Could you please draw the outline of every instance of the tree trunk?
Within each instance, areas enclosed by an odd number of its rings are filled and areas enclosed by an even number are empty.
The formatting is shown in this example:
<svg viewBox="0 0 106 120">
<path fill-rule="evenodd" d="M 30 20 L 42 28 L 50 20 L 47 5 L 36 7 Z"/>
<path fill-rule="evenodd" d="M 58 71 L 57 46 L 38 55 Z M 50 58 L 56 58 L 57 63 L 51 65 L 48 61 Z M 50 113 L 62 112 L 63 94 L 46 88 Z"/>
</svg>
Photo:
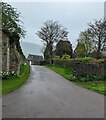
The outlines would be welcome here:
<svg viewBox="0 0 106 120">
<path fill-rule="evenodd" d="M 53 57 L 53 47 L 51 43 L 50 45 L 50 65 L 53 64 L 53 59 L 52 61 Z"/>
<path fill-rule="evenodd" d="M 98 46 L 97 53 L 97 59 L 100 59 L 101 58 L 101 54 L 100 56 L 101 52 L 100 54 L 101 46 L 101 40 L 99 36 Z"/>
</svg>

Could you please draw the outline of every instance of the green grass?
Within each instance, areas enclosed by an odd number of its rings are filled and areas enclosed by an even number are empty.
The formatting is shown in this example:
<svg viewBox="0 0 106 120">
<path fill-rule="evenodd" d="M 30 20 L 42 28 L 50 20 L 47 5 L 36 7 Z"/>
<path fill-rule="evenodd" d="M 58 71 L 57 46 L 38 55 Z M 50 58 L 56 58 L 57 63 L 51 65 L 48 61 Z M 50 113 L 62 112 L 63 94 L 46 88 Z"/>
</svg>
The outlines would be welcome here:
<svg viewBox="0 0 106 120">
<path fill-rule="evenodd" d="M 7 80 L 2 80 L 2 94 L 5 94 L 15 90 L 23 85 L 27 80 L 29 76 L 30 72 L 30 67 L 27 63 L 26 65 L 21 65 L 21 68 L 19 76 L 13 76 L 11 77 Z"/>
<path fill-rule="evenodd" d="M 76 82 L 76 84 L 80 86 L 88 89 L 96 92 L 100 94 L 102 94 L 106 96 L 106 90 L 105 86 L 106 82 L 105 81 L 101 81 L 95 80 L 94 81 L 84 82 Z"/>
<path fill-rule="evenodd" d="M 67 69 L 60 67 L 52 65 L 53 66 L 47 65 L 47 67 L 51 69 L 57 73 L 58 73 L 64 77 L 65 78 L 69 80 L 71 80 L 73 77 L 73 73 L 71 69 L 67 68 Z"/>
<path fill-rule="evenodd" d="M 2 93 L 2 80 L 0 80 L 0 96 Z"/>
<path fill-rule="evenodd" d="M 47 67 L 59 74 L 61 75 L 68 80 L 69 80 L 75 83 L 75 84 L 88 89 L 96 92 L 100 94 L 106 95 L 106 88 L 105 90 L 106 81 L 100 80 L 96 80 L 85 82 L 79 82 L 81 81 L 76 82 L 72 81 L 73 75 L 73 74 L 72 70 L 68 69 L 69 68 L 64 68 L 59 66 L 51 65 L 52 66 L 48 65 L 47 66 Z"/>
</svg>

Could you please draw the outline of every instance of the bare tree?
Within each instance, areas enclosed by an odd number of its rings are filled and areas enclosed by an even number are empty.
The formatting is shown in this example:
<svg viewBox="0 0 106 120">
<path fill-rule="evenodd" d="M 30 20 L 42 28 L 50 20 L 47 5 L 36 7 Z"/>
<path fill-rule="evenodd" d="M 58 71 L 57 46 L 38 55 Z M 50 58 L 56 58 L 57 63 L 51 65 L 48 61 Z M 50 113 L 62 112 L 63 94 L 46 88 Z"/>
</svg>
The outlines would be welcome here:
<svg viewBox="0 0 106 120">
<path fill-rule="evenodd" d="M 93 38 L 93 42 L 96 44 L 97 48 L 97 59 L 101 58 L 100 57 L 101 51 L 101 49 L 103 45 L 105 41 L 106 43 L 106 20 L 102 19 L 98 21 L 96 20 L 93 25 L 93 23 L 89 23 L 88 26 L 89 26 L 88 30 L 88 34 L 89 32 L 91 34 Z"/>
<path fill-rule="evenodd" d="M 41 27 L 40 31 L 39 31 L 36 33 L 40 38 L 44 44 L 45 46 L 46 44 L 45 54 L 48 54 L 48 59 L 50 59 L 50 64 L 52 59 L 53 53 L 53 44 L 57 42 L 61 39 L 63 39 L 67 38 L 68 34 L 68 32 L 66 28 L 64 28 L 61 24 L 60 25 L 58 21 L 48 20 L 50 21 L 47 21 L 43 24 L 45 25 Z"/>
</svg>

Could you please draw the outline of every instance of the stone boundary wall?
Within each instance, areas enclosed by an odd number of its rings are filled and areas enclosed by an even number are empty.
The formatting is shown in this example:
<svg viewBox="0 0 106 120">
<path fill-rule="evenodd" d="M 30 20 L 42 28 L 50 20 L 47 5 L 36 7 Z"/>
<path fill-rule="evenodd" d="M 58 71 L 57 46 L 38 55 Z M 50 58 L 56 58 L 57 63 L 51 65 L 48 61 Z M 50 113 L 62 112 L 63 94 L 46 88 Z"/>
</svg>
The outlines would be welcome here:
<svg viewBox="0 0 106 120">
<path fill-rule="evenodd" d="M 2 46 L 1 44 L 2 52 L 2 71 L 9 71 L 9 64 L 10 66 L 9 62 L 9 57 L 10 59 L 9 55 L 10 57 L 9 53 L 10 55 L 9 46 L 9 39 L 3 32 L 2 34 L 2 39 L 0 39 L 1 42 L 2 40 Z"/>
<path fill-rule="evenodd" d="M 2 70 L 2 33 L 0 29 L 0 73 Z"/>
<path fill-rule="evenodd" d="M 3 32 L 2 31 L 1 29 L 0 31 L 0 50 L 1 48 L 0 54 L 1 52 L 0 61 L 0 65 L 2 66 L 1 71 L 8 72 L 6 71 L 10 72 L 14 71 L 15 73 L 19 74 L 20 70 L 20 64 L 22 63 L 21 56 L 16 48 L 16 45 L 14 44 L 10 45 L 9 41 L 9 37 Z"/>
<path fill-rule="evenodd" d="M 73 68 L 74 72 L 75 75 L 78 76 L 82 75 L 86 75 L 93 76 L 91 75 L 95 76 L 99 76 L 103 77 L 104 75 L 104 64 L 100 64 L 96 65 L 98 64 L 86 63 L 75 63 Z"/>
<path fill-rule="evenodd" d="M 105 73 L 104 75 L 105 70 L 103 69 L 105 68 L 104 65 L 106 64 L 103 63 L 99 64 L 95 63 L 97 64 L 93 63 L 86 62 L 88 63 L 83 63 L 73 60 L 69 61 L 68 59 L 68 61 L 64 60 L 54 60 L 54 65 L 61 66 L 67 68 L 71 68 L 73 71 L 75 76 L 86 75 L 93 76 L 97 76 L 104 77 Z"/>
</svg>

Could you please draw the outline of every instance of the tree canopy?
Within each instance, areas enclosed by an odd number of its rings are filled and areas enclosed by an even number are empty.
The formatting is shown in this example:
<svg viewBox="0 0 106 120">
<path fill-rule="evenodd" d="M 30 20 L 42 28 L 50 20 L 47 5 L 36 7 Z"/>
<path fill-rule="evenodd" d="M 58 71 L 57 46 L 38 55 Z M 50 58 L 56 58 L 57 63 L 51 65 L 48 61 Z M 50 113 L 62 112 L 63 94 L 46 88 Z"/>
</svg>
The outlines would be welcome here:
<svg viewBox="0 0 106 120">
<path fill-rule="evenodd" d="M 78 41 L 84 44 L 85 48 L 85 55 L 88 56 L 89 56 L 90 53 L 96 51 L 97 47 L 93 41 L 93 36 L 91 34 L 90 35 L 86 29 L 85 31 L 83 31 L 80 33 Z"/>
<path fill-rule="evenodd" d="M 20 38 L 25 36 L 25 30 L 24 30 L 22 21 L 20 19 L 21 13 L 17 11 L 18 10 L 12 7 L 12 6 L 7 3 L 1 2 L 0 5 L 0 11 L 1 9 L 0 13 L 0 17 L 3 19 L 0 19 L 0 24 L 1 22 L 0 28 L 9 38 L 9 42 L 12 47 L 14 47 L 14 49 L 18 49 L 17 50 L 24 59 L 25 57 L 22 51 L 19 40 L 20 40 Z"/>
<path fill-rule="evenodd" d="M 56 55 L 60 56 L 61 57 L 66 54 L 70 56 L 71 59 L 72 56 L 72 46 L 71 42 L 67 40 L 68 41 L 64 40 L 66 41 L 63 40 L 61 40 L 57 43 L 56 48 Z"/>
<path fill-rule="evenodd" d="M 39 37 L 41 40 L 42 38 L 42 41 L 46 47 L 45 50 L 45 52 L 43 53 L 47 54 L 43 56 L 49 55 L 47 56 L 50 57 L 46 59 L 52 59 L 53 49 L 53 44 L 57 42 L 62 39 L 64 39 L 68 37 L 68 33 L 67 29 L 60 24 L 59 23 L 58 21 L 48 20 L 50 21 L 46 21 L 39 31 L 36 33 Z"/>
<path fill-rule="evenodd" d="M 102 19 L 100 20 L 95 20 L 95 22 L 93 23 L 89 23 L 88 25 L 88 29 L 87 29 L 89 34 L 91 34 L 93 39 L 93 41 L 97 47 L 97 56 L 98 60 L 101 56 L 100 57 L 102 47 L 103 47 L 104 42 L 106 42 L 106 20 Z"/>
<path fill-rule="evenodd" d="M 85 50 L 85 56 L 89 56 L 90 55 L 93 53 L 94 53 L 96 54 L 96 58 L 99 58 L 97 59 L 101 58 L 101 52 L 104 42 L 106 42 L 106 21 L 103 19 L 99 20 L 95 20 L 95 21 L 94 23 L 90 23 L 88 24 L 88 28 L 84 31 L 81 32 L 78 39 L 78 44 L 75 51 L 77 51 L 79 55 L 79 52 L 80 54 L 83 49 L 82 55 Z"/>
<path fill-rule="evenodd" d="M 85 57 L 86 53 L 86 49 L 84 43 L 83 42 L 78 40 L 78 43 L 74 51 L 76 54 L 77 52 L 78 57 Z"/>
<path fill-rule="evenodd" d="M 68 32 L 66 28 L 64 28 L 61 24 L 60 25 L 58 21 L 49 20 L 49 21 L 44 22 L 44 26 L 41 27 L 41 30 L 36 33 L 42 40 L 42 42 L 47 43 L 45 44 L 50 44 L 48 43 L 52 44 L 59 41 L 60 39 L 67 38 Z"/>
<path fill-rule="evenodd" d="M 16 11 L 18 10 L 12 7 L 12 6 L 7 3 L 2 2 L 0 3 L 1 5 L 0 6 L 2 6 L 2 26 L 1 26 L 3 31 L 7 33 L 5 34 L 8 34 L 9 37 L 11 37 L 15 35 L 16 36 L 17 35 L 20 39 L 20 37 L 24 37 L 25 35 L 25 30 L 23 29 L 22 22 L 20 19 L 20 12 Z"/>
</svg>

